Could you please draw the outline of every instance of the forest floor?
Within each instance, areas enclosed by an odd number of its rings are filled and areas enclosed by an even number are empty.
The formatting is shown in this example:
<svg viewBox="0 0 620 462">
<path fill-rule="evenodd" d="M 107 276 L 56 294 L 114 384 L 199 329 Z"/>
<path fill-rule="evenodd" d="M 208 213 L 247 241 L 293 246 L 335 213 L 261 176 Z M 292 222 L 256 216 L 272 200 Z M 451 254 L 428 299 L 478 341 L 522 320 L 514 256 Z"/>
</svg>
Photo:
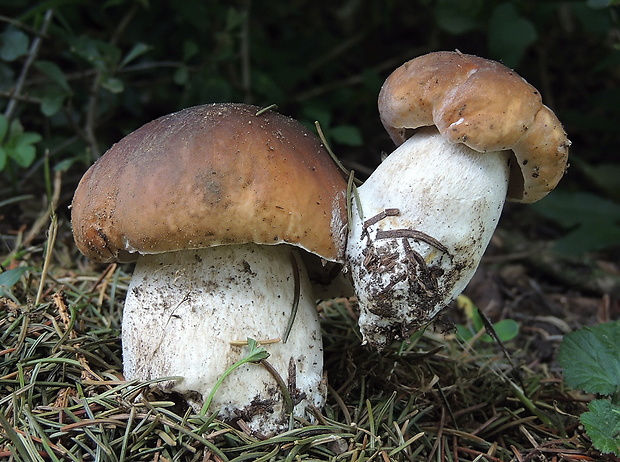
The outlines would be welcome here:
<svg viewBox="0 0 620 462">
<path fill-rule="evenodd" d="M 57 229 L 44 227 L 31 234 L 32 222 L 21 227 L 17 218 L 0 220 L 4 246 L 3 271 L 24 268 L 0 295 L 0 460 L 134 460 L 243 461 L 299 460 L 368 461 L 577 461 L 616 460 L 596 452 L 578 419 L 592 397 L 565 387 L 556 358 L 563 335 L 580 327 L 620 319 L 618 254 L 599 254 L 570 259 L 553 254 L 548 248 L 554 232 L 519 208 L 506 212 L 478 271 L 461 298 L 448 307 L 437 322 L 422 334 L 393 344 L 380 352 L 361 345 L 355 299 L 328 300 L 319 306 L 323 328 L 329 397 L 326 409 L 316 411 L 315 422 L 298 422 L 289 432 L 269 437 L 250 433 L 241 421 L 230 424 L 195 414 L 176 397 L 144 394 L 148 384 L 123 381 L 119 333 L 123 301 L 131 271 L 131 265 L 92 265 L 79 256 L 73 244 L 67 219 L 60 216 Z M 476 336 L 466 342 L 458 336 L 456 325 L 472 327 L 472 315 L 462 307 L 471 301 L 493 323 L 509 318 L 520 326 L 517 336 L 499 345 Z"/>
</svg>

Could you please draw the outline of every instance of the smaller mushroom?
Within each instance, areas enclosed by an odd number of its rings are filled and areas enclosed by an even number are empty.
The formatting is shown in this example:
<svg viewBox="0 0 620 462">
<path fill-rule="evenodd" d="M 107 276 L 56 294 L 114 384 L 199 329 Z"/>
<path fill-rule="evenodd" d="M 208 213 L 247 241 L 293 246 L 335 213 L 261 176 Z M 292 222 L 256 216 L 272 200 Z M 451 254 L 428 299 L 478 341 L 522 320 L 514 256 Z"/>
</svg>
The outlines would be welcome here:
<svg viewBox="0 0 620 462">
<path fill-rule="evenodd" d="M 72 206 L 72 222 L 75 241 L 83 254 L 97 262 L 137 260 L 124 307 L 122 330 L 124 372 L 127 379 L 149 380 L 175 376 L 156 385 L 165 391 L 180 393 L 199 411 L 222 374 L 245 355 L 243 342 L 250 338 L 260 342 L 269 354 L 270 370 L 254 364 L 242 365 L 229 374 L 215 394 L 209 410 L 230 421 L 242 419 L 255 431 L 267 435 L 288 427 L 290 415 L 311 419 L 308 409 L 325 404 L 321 332 L 311 282 L 302 261 L 343 262 L 346 232 L 346 182 L 318 139 L 296 122 L 277 113 L 242 104 L 214 104 L 189 108 L 160 118 L 141 127 L 112 147 L 85 173 L 75 193 Z"/>
<path fill-rule="evenodd" d="M 394 71 L 384 83 L 379 96 L 379 112 L 383 124 L 398 148 L 387 157 L 358 190 L 359 203 L 353 198 L 353 215 L 347 249 L 347 258 L 361 309 L 360 326 L 366 342 L 382 346 L 426 325 L 455 297 L 463 290 L 473 275 L 497 225 L 505 199 L 527 203 L 539 200 L 554 188 L 566 170 L 569 142 L 560 122 L 551 110 L 543 104 L 538 91 L 513 71 L 498 63 L 458 52 L 435 52 L 413 59 Z"/>
</svg>

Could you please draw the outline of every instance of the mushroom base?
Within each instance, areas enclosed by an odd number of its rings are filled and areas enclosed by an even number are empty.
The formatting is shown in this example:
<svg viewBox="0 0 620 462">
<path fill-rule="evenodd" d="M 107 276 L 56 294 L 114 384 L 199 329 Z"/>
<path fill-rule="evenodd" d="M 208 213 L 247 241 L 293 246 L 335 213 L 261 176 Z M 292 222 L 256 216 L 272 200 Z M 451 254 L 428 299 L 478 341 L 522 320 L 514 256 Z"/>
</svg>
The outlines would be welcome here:
<svg viewBox="0 0 620 462">
<path fill-rule="evenodd" d="M 165 377 L 180 377 L 158 383 L 157 387 L 167 392 L 177 392 L 183 395 L 196 410 L 200 409 L 220 376 L 232 365 L 248 354 L 243 342 L 250 338 L 259 342 L 270 355 L 266 360 L 282 378 L 293 401 L 293 415 L 307 418 L 306 409 L 311 406 L 323 407 L 325 399 L 325 385 L 323 381 L 323 356 L 320 326 L 309 280 L 296 250 L 288 245 L 262 246 L 251 244 L 141 256 L 138 260 L 126 299 L 122 329 L 124 372 L 127 379 L 149 380 Z M 268 435 L 288 427 L 290 416 L 285 404 L 283 392 L 271 372 L 261 364 L 249 363 L 234 370 L 216 391 L 209 412 L 219 412 L 219 418 L 230 421 L 243 419 L 253 431 Z M 284 344 L 284 335 L 292 315 L 296 285 L 299 289 L 298 306 L 288 340 Z"/>
<path fill-rule="evenodd" d="M 359 322 L 365 342 L 382 347 L 419 329 L 430 322 L 440 310 L 462 291 L 473 275 L 498 222 L 506 195 L 510 157 L 507 152 L 479 153 L 461 144 L 450 144 L 433 129 L 421 130 L 390 154 L 358 190 L 360 206 L 353 198 L 353 217 L 347 250 L 347 256 L 361 311 Z"/>
</svg>

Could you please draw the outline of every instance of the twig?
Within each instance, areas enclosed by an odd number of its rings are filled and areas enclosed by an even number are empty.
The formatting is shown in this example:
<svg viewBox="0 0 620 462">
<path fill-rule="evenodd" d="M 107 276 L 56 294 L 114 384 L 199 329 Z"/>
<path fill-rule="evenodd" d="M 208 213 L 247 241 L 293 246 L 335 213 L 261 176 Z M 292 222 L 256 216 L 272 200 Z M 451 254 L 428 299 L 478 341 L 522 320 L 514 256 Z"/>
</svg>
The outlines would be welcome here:
<svg viewBox="0 0 620 462">
<path fill-rule="evenodd" d="M 47 222 L 51 214 L 55 213 L 56 205 L 58 202 L 60 197 L 62 180 L 62 171 L 55 171 L 52 194 L 48 204 L 47 209 L 34 223 L 28 233 L 24 238 L 21 244 L 24 247 L 29 246 Z"/>
<path fill-rule="evenodd" d="M 283 343 L 287 343 L 288 338 L 292 329 L 297 313 L 300 299 L 301 283 L 300 279 L 299 268 L 296 257 L 295 253 L 291 252 L 290 257 L 292 268 L 294 284 L 294 295 L 291 312 L 283 337 Z"/>
<path fill-rule="evenodd" d="M 338 167 L 345 175 L 351 182 L 351 177 L 353 177 L 352 181 L 357 185 L 361 185 L 363 183 L 354 177 L 354 172 L 347 169 L 341 162 L 335 154 L 328 143 L 321 126 L 319 122 L 315 120 L 315 125 L 320 139 L 327 151 L 330 156 L 334 162 Z"/>
<path fill-rule="evenodd" d="M 57 215 L 53 211 L 52 213 L 51 222 L 48 231 L 48 236 L 43 266 L 39 285 L 35 302 L 35 306 L 39 304 L 41 301 L 43 290 L 45 283 L 46 277 L 49 267 L 58 229 Z"/>
<path fill-rule="evenodd" d="M 43 23 L 38 34 L 32 42 L 27 57 L 10 98 L 5 109 L 4 115 L 7 119 L 11 120 L 17 105 L 18 99 L 25 83 L 27 74 L 28 74 L 30 68 L 36 59 L 41 45 L 42 38 L 46 33 L 53 16 L 53 9 L 48 9 L 45 14 Z"/>
<path fill-rule="evenodd" d="M 99 150 L 95 132 L 96 122 L 96 118 L 98 114 L 99 89 L 104 71 L 103 69 L 98 69 L 93 80 L 90 90 L 90 98 L 87 106 L 84 129 L 84 133 L 87 141 L 90 147 L 91 153 L 94 158 L 98 158 L 101 154 Z M 138 3 L 134 3 L 133 7 L 129 11 L 122 19 L 113 34 L 109 42 L 111 45 L 115 45 L 122 34 L 137 11 L 138 7 Z"/>
</svg>

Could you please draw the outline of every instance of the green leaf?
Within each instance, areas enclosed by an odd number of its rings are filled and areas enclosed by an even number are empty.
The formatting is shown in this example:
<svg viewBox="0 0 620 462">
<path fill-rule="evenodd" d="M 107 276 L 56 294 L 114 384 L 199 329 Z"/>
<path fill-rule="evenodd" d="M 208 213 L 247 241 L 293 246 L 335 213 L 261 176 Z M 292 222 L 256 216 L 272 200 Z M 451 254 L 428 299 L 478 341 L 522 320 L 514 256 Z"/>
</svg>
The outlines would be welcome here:
<svg viewBox="0 0 620 462">
<path fill-rule="evenodd" d="M 582 225 L 594 221 L 601 221 L 612 222 L 620 220 L 620 205 L 608 200 L 592 194 L 581 192 L 573 192 L 556 190 L 541 201 L 532 205 L 537 212 L 557 222 L 561 225 L 567 228 L 577 225 Z"/>
<path fill-rule="evenodd" d="M 119 79 L 114 77 L 110 77 L 103 79 L 101 86 L 112 93 L 116 94 L 120 93 L 124 90 L 124 86 L 123 82 Z"/>
<path fill-rule="evenodd" d="M 449 33 L 456 35 L 465 33 L 475 28 L 479 23 L 479 17 L 481 10 L 484 5 L 482 1 L 478 0 L 439 0 L 435 9 L 435 15 L 437 23 L 442 29 Z"/>
<path fill-rule="evenodd" d="M 605 8 L 609 6 L 617 5 L 619 4 L 619 0 L 587 0 L 586 2 L 587 6 L 591 7 L 592 8 Z"/>
<path fill-rule="evenodd" d="M 303 114 L 304 118 L 310 121 L 312 126 L 314 126 L 314 122 L 318 121 L 324 131 L 328 131 L 328 135 L 331 134 L 331 130 L 328 130 L 331 124 L 331 115 L 329 111 L 324 108 L 317 106 L 308 105 L 302 109 Z"/>
<path fill-rule="evenodd" d="M 581 192 L 572 192 L 557 190 L 531 207 L 540 214 L 555 221 L 563 227 L 568 229 L 572 228 L 571 233 L 560 239 L 555 243 L 554 250 L 569 255 L 577 255 L 583 252 L 602 249 L 619 243 L 620 205 L 614 202 L 592 194 Z"/>
<path fill-rule="evenodd" d="M 72 157 L 73 158 L 68 158 L 64 159 L 57 163 L 54 167 L 54 171 L 67 172 L 69 169 L 77 160 L 76 158 Z"/>
<path fill-rule="evenodd" d="M 45 116 L 50 117 L 57 113 L 62 107 L 66 98 L 66 95 L 61 93 L 49 92 L 41 99 L 40 107 L 41 111 Z"/>
<path fill-rule="evenodd" d="M 36 149 L 32 145 L 24 144 L 20 144 L 10 151 L 9 152 L 10 157 L 16 161 L 21 167 L 26 168 L 30 166 L 34 160 L 36 156 Z"/>
<path fill-rule="evenodd" d="M 610 197 L 616 201 L 620 200 L 620 182 L 617 181 L 620 177 L 620 164 L 609 162 L 605 162 L 593 165 L 583 161 L 576 156 L 572 156 L 571 165 L 576 167 L 601 189 Z M 607 97 L 607 101 L 612 101 L 620 107 L 620 98 Z"/>
<path fill-rule="evenodd" d="M 467 341 L 471 340 L 477 333 L 485 327 L 479 309 L 472 304 L 471 314 L 469 315 L 471 322 L 466 325 L 457 325 L 457 333 L 462 340 Z M 519 324 L 515 321 L 511 319 L 504 319 L 493 324 L 493 328 L 497 336 L 501 342 L 506 342 L 515 338 L 519 332 Z M 495 339 L 487 333 L 484 333 L 479 339 L 484 342 L 489 343 L 495 342 Z M 471 303 L 469 299 L 466 300 Z"/>
<path fill-rule="evenodd" d="M 363 142 L 361 134 L 358 128 L 354 126 L 348 125 L 340 125 L 330 129 L 329 133 L 335 142 L 345 145 L 350 146 L 361 146 Z"/>
<path fill-rule="evenodd" d="M 6 165 L 8 157 L 8 153 L 7 153 L 6 149 L 1 146 L 0 147 L 0 171 L 3 171 Z"/>
<path fill-rule="evenodd" d="M 70 39 L 70 51 L 96 68 L 101 71 L 111 71 L 115 69 L 120 60 L 121 50 L 116 46 L 106 42 L 88 37 L 79 37 Z"/>
<path fill-rule="evenodd" d="M 10 288 L 14 286 L 25 273 L 33 269 L 32 267 L 18 267 L 6 271 L 0 274 L 0 296 L 4 296 Z"/>
<path fill-rule="evenodd" d="M 18 146 L 19 145 L 29 145 L 37 143 L 42 139 L 41 135 L 37 133 L 31 132 L 24 132 L 19 137 L 17 141 Z"/>
<path fill-rule="evenodd" d="M 608 400 L 594 400 L 588 404 L 589 411 L 584 413 L 580 416 L 580 420 L 584 426 L 588 435 L 591 439 L 594 446 L 600 451 L 604 453 L 613 453 L 620 457 L 620 406 L 614 405 Z"/>
<path fill-rule="evenodd" d="M 19 30 L 11 28 L 3 33 L 0 37 L 0 58 L 8 62 L 13 61 L 26 54 L 28 50 L 29 40 L 27 35 Z"/>
<path fill-rule="evenodd" d="M 609 222 L 605 222 L 593 221 L 570 232 L 555 242 L 552 247 L 552 250 L 558 253 L 569 256 L 576 256 L 585 253 L 604 249 L 612 246 L 616 246 L 620 244 L 620 226 Z"/>
<path fill-rule="evenodd" d="M 189 40 L 185 40 L 183 43 L 183 59 L 186 63 L 188 61 L 199 53 L 200 49 L 196 42 Z"/>
<path fill-rule="evenodd" d="M 9 126 L 9 124 L 7 119 L 4 115 L 0 114 L 0 143 L 3 142 L 8 130 Z"/>
<path fill-rule="evenodd" d="M 586 327 L 566 335 L 563 340 L 559 350 L 558 360 L 563 370 L 564 379 L 570 387 L 582 390 L 588 393 L 596 393 L 604 395 L 611 395 L 620 391 L 620 348 L 618 348 L 618 339 L 620 339 L 620 320 L 591 327 Z"/>
<path fill-rule="evenodd" d="M 270 355 L 255 339 L 249 338 L 247 339 L 248 347 L 248 354 L 245 359 L 246 362 L 252 362 L 254 363 L 259 362 L 269 357 Z"/>
<path fill-rule="evenodd" d="M 133 47 L 125 56 L 121 62 L 120 67 L 124 67 L 125 66 L 140 56 L 148 52 L 152 47 L 144 43 L 136 43 Z"/>
<path fill-rule="evenodd" d="M 515 321 L 511 319 L 503 319 L 492 325 L 499 339 L 503 342 L 507 342 L 513 339 L 518 335 L 519 331 L 519 324 Z M 485 334 L 482 339 L 483 341 L 488 342 L 492 342 L 494 341 L 490 335 Z"/>
<path fill-rule="evenodd" d="M 492 54 L 498 59 L 502 60 L 504 64 L 510 67 L 516 67 L 527 48 L 536 40 L 538 36 L 535 28 L 532 22 L 521 16 L 513 3 L 504 3 L 497 6 L 491 14 L 488 30 L 488 36 L 489 48 Z"/>
<path fill-rule="evenodd" d="M 189 71 L 187 67 L 188 66 L 179 66 L 174 73 L 173 78 L 174 82 L 179 85 L 186 85 L 189 80 Z"/>
<path fill-rule="evenodd" d="M 34 65 L 36 68 L 47 76 L 69 94 L 71 90 L 64 74 L 58 65 L 52 62 L 43 60 L 41 61 L 37 61 Z"/>
</svg>

